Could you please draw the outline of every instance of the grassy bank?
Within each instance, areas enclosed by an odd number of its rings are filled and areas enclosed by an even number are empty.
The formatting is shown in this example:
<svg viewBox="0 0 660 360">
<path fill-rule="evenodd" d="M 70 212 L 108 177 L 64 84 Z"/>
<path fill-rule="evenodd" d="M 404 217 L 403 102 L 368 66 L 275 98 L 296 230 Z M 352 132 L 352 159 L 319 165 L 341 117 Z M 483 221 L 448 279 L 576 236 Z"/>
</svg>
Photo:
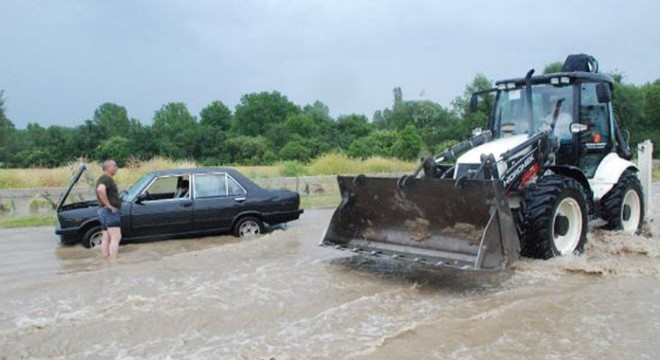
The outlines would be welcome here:
<svg viewBox="0 0 660 360">
<path fill-rule="evenodd" d="M 25 227 L 48 226 L 54 226 L 56 223 L 56 216 L 53 212 L 48 214 L 42 214 L 25 216 L 17 217 L 0 217 L 0 228 L 20 228 Z"/>
<path fill-rule="evenodd" d="M 232 166 L 246 175 L 254 179 L 268 178 L 284 176 L 323 175 L 373 173 L 411 171 L 417 166 L 417 162 L 406 162 L 394 159 L 376 157 L 364 160 L 350 158 L 341 154 L 329 154 L 318 158 L 308 164 L 304 164 L 296 162 L 283 162 L 268 166 Z M 0 189 L 54 187 L 63 187 L 67 185 L 71 174 L 82 162 L 78 161 L 58 168 L 0 169 Z M 155 158 L 148 161 L 135 161 L 120 169 L 115 179 L 119 186 L 125 188 L 129 186 L 149 171 L 180 168 L 194 168 L 199 166 L 194 162 L 188 161 L 174 161 L 162 158 Z M 100 165 L 90 162 L 83 183 L 94 182 L 101 173 Z"/>
</svg>

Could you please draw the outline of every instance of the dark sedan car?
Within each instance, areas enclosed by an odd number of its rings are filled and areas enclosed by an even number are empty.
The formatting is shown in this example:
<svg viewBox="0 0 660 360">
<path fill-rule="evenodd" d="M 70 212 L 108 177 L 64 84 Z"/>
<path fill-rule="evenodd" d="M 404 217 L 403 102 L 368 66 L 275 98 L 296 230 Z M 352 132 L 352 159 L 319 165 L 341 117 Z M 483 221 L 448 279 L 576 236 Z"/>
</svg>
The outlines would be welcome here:
<svg viewBox="0 0 660 360">
<path fill-rule="evenodd" d="M 126 192 L 122 192 L 121 220 L 122 242 L 140 241 L 179 237 L 193 237 L 230 232 L 239 237 L 261 233 L 266 228 L 298 219 L 301 213 L 299 193 L 287 190 L 265 190 L 236 170 L 228 168 L 199 168 L 156 171 L 144 175 Z M 56 232 L 64 244 L 74 244 L 80 242 L 86 247 L 90 248 L 100 244 L 101 230 L 97 216 L 98 200 L 65 204 L 67 197 L 86 169 L 81 166 L 67 190 L 60 199 L 57 209 L 58 221 Z"/>
</svg>

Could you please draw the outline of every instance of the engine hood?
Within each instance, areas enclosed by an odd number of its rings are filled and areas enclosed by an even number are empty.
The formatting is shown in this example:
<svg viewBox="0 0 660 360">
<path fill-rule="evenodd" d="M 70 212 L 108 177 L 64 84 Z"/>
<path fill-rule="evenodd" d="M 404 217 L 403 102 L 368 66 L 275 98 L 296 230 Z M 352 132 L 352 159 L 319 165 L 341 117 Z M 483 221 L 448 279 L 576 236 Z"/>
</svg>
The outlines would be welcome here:
<svg viewBox="0 0 660 360">
<path fill-rule="evenodd" d="M 86 169 L 86 165 L 83 164 L 77 169 L 73 172 L 70 178 L 71 180 L 65 192 L 61 195 L 56 208 L 57 213 L 61 210 L 67 198 L 71 192 L 73 188 L 82 176 Z"/>
<path fill-rule="evenodd" d="M 457 164 L 476 164 L 481 163 L 481 155 L 484 154 L 486 155 L 493 154 L 498 162 L 501 158 L 502 154 L 507 151 L 526 141 L 530 137 L 526 134 L 522 134 L 496 139 L 494 140 L 472 149 L 461 156 L 457 160 Z"/>
</svg>

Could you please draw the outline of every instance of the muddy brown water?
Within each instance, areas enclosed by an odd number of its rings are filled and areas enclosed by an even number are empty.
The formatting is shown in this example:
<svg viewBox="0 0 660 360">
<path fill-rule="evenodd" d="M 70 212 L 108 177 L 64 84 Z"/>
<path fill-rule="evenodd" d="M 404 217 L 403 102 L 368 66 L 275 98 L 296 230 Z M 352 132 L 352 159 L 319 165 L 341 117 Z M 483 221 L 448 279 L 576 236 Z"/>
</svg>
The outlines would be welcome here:
<svg viewBox="0 0 660 360">
<path fill-rule="evenodd" d="M 589 246 L 584 254 L 543 261 L 523 259 L 512 270 L 484 276 L 440 271 L 359 257 L 317 246 L 332 213 L 330 209 L 308 210 L 289 229 L 242 241 L 226 236 L 123 245 L 115 264 L 102 260 L 96 251 L 59 245 L 51 227 L 10 230 L 0 228 L 0 359 L 42 358 L 55 359 L 500 359 L 657 359 L 660 347 L 660 237 L 649 238 L 597 231 L 589 235 Z"/>
</svg>

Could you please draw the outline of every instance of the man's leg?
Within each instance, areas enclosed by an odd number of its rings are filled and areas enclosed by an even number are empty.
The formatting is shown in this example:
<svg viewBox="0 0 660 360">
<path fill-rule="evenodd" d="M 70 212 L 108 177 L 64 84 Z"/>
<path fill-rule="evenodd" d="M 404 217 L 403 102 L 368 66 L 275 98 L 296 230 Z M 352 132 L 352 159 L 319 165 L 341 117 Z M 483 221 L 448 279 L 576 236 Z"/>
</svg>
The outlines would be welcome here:
<svg viewBox="0 0 660 360">
<path fill-rule="evenodd" d="M 103 257 L 107 257 L 109 256 L 110 238 L 109 232 L 107 230 L 103 230 L 102 233 L 102 238 L 101 249 L 102 255 Z"/>
<path fill-rule="evenodd" d="M 109 227 L 108 232 L 110 240 L 109 251 L 109 259 L 113 260 L 116 259 L 118 251 L 118 247 L 121 240 L 122 235 L 121 234 L 121 228 L 119 227 Z"/>
</svg>

